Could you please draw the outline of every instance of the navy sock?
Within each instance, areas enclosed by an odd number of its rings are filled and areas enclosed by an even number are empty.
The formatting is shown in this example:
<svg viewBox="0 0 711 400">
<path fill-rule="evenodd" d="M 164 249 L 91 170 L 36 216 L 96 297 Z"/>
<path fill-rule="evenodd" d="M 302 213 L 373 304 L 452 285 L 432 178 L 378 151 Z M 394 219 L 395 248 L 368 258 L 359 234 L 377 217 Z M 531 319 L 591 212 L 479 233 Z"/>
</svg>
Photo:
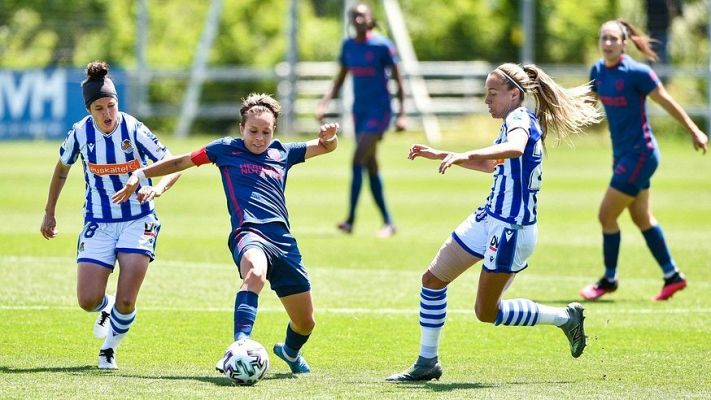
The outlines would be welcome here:
<svg viewBox="0 0 711 400">
<path fill-rule="evenodd" d="M 348 218 L 346 222 L 353 225 L 355 218 L 355 213 L 362 185 L 363 176 L 362 172 L 363 168 L 361 165 L 352 165 L 352 179 L 351 186 L 349 211 Z"/>
<path fill-rule="evenodd" d="M 672 275 L 676 272 L 676 268 L 669 251 L 661 228 L 657 225 L 647 230 L 642 232 L 643 235 L 648 247 L 664 273 L 665 278 Z"/>
<path fill-rule="evenodd" d="M 603 233 L 603 252 L 605 268 L 605 277 L 611 281 L 615 279 L 621 238 L 621 232 L 613 233 Z"/>
<path fill-rule="evenodd" d="M 250 336 L 256 318 L 258 305 L 258 296 L 256 293 L 249 291 L 240 291 L 236 293 L 234 312 L 234 340 L 236 340 Z"/>
<path fill-rule="evenodd" d="M 291 327 L 289 323 L 287 327 L 286 336 L 284 350 L 288 356 L 293 358 L 298 356 L 299 351 L 307 341 L 310 335 L 303 335 L 296 333 Z"/>
<path fill-rule="evenodd" d="M 370 187 L 374 199 L 382 215 L 385 224 L 391 224 L 391 219 L 385 203 L 384 193 L 382 180 L 380 174 L 376 174 L 374 175 L 369 175 L 369 179 Z"/>
</svg>

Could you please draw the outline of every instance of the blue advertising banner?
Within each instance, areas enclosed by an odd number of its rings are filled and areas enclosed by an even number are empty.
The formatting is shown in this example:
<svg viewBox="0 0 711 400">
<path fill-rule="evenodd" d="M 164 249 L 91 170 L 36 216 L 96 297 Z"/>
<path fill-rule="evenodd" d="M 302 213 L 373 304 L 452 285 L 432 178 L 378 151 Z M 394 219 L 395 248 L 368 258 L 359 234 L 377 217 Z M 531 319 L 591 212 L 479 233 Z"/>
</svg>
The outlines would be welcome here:
<svg viewBox="0 0 711 400">
<path fill-rule="evenodd" d="M 63 139 L 73 124 L 88 114 L 82 98 L 81 83 L 85 78 L 85 69 L 52 68 L 50 69 L 22 70 L 0 69 L 0 140 L 17 139 Z M 110 75 L 114 81 L 119 98 L 119 110 L 126 110 L 128 97 L 126 95 L 125 74 L 121 70 L 111 69 Z"/>
</svg>

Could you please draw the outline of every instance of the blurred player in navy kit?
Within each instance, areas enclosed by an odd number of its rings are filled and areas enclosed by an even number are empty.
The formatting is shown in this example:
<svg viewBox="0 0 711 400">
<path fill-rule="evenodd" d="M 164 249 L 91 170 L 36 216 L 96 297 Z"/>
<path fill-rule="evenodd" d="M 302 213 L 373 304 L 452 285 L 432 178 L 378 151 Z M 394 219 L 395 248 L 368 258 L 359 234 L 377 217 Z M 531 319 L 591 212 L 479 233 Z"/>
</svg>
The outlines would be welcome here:
<svg viewBox="0 0 711 400">
<path fill-rule="evenodd" d="M 386 238 L 396 233 L 396 228 L 387 207 L 377 159 L 377 145 L 389 127 L 392 118 L 391 97 L 388 87 L 388 70 L 397 87 L 396 97 L 399 103 L 399 111 L 395 123 L 396 130 L 405 130 L 405 117 L 403 84 L 397 64 L 399 60 L 396 49 L 391 41 L 373 30 L 376 24 L 370 8 L 366 4 L 358 3 L 350 9 L 351 23 L 355 30 L 356 36 L 343 41 L 339 62 L 341 67 L 331 89 L 323 98 L 317 108 L 316 117 L 319 121 L 323 119 L 331 99 L 338 95 L 348 72 L 352 74 L 354 95 L 353 112 L 356 140 L 356 147 L 352 162 L 352 178 L 349 201 L 349 211 L 346 220 L 338 225 L 338 229 L 346 233 L 351 233 L 355 223 L 356 209 L 361 189 L 364 169 L 367 170 L 371 192 L 383 219 L 383 227 L 377 232 L 377 237 Z"/>
<path fill-rule="evenodd" d="M 240 138 L 227 137 L 213 141 L 206 146 L 191 153 L 171 157 L 140 170 L 113 199 L 117 202 L 124 202 L 135 189 L 139 178 L 160 176 L 209 163 L 217 165 L 222 178 L 232 230 L 229 236 L 228 245 L 243 282 L 236 295 L 234 313 L 234 340 L 250 336 L 258 311 L 258 296 L 267 280 L 280 299 L 290 319 L 287 326 L 285 343 L 274 345 L 274 353 L 288 364 L 293 373 L 309 373 L 310 368 L 300 352 L 315 326 L 314 313 L 309 281 L 296 240 L 291 233 L 285 197 L 285 189 L 288 172 L 291 167 L 310 158 L 331 152 L 337 147 L 337 123 L 322 124 L 318 138 L 305 142 L 283 143 L 273 138 L 280 109 L 279 103 L 266 94 L 251 94 L 243 102 L 241 109 Z M 218 361 L 216 368 L 222 371 L 225 358 Z"/>
<path fill-rule="evenodd" d="M 629 40 L 650 60 L 656 60 L 657 56 L 650 46 L 650 39 L 637 28 L 621 19 L 604 22 L 599 33 L 599 45 L 603 56 L 591 69 L 590 78 L 593 82 L 593 88 L 604 107 L 608 119 L 613 151 L 613 175 L 601 204 L 598 217 L 602 227 L 604 274 L 598 281 L 581 289 L 580 296 L 587 300 L 595 300 L 618 289 L 617 266 L 621 235 L 617 219 L 626 208 L 629 212 L 632 220 L 642 233 L 647 245 L 663 272 L 664 283 L 660 291 L 652 299 L 656 301 L 666 300 L 688 285 L 685 277 L 678 269 L 669 251 L 662 230 L 652 212 L 650 198 L 651 177 L 659 165 L 659 149 L 646 115 L 646 98 L 650 97 L 686 128 L 690 135 L 694 149 L 706 152 L 708 139 L 666 90 L 655 73 L 648 65 L 637 62 L 624 52 Z"/>
</svg>

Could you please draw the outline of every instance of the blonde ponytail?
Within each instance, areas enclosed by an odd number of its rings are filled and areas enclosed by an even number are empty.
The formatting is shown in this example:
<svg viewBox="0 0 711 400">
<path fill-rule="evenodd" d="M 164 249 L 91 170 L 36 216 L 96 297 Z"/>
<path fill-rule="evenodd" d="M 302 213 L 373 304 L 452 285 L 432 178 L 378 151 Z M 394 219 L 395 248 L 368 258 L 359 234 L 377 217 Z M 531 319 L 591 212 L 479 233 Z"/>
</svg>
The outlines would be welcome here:
<svg viewBox="0 0 711 400">
<path fill-rule="evenodd" d="M 582 133 L 584 127 L 600 122 L 602 115 L 601 111 L 595 106 L 596 102 L 592 94 L 590 83 L 572 88 L 564 88 L 559 85 L 539 67 L 533 64 L 529 64 L 522 67 L 512 63 L 500 65 L 494 72 L 502 74 L 510 89 L 517 88 L 533 96 L 536 104 L 535 113 L 543 131 L 543 140 L 549 129 L 555 131 L 557 138 L 556 145 L 568 137 L 571 133 L 578 134 Z"/>
</svg>

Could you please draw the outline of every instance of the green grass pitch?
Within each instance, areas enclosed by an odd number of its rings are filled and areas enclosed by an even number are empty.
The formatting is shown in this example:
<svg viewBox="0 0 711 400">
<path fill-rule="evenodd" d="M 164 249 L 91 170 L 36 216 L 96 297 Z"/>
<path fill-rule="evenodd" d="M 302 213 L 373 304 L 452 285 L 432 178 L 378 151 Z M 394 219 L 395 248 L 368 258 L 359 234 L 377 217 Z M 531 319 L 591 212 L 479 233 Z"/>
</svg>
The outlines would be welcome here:
<svg viewBox="0 0 711 400">
<path fill-rule="evenodd" d="M 653 181 L 652 203 L 676 260 L 691 284 L 669 302 L 653 303 L 649 298 L 661 288 L 661 273 L 627 214 L 621 216 L 620 290 L 601 301 L 586 304 L 588 347 L 580 359 L 571 359 L 563 332 L 553 327 L 495 327 L 476 321 L 473 310 L 479 267 L 471 269 L 450 286 L 449 313 L 443 336 L 440 356 L 445 371 L 441 381 L 397 385 L 384 382 L 384 378 L 409 366 L 417 357 L 419 336 L 418 315 L 419 276 L 450 231 L 485 199 L 492 177 L 456 167 L 439 176 L 436 161 L 406 159 L 409 144 L 424 140 L 417 133 L 388 134 L 379 151 L 387 198 L 400 232 L 388 241 L 374 237 L 381 224 L 365 182 L 354 235 L 341 235 L 334 227 L 345 215 L 352 143 L 344 139 L 337 151 L 292 168 L 286 193 L 292 224 L 312 280 L 318 326 L 303 351 L 314 372 L 307 376 L 292 376 L 283 362 L 272 355 L 269 374 L 254 387 L 233 387 L 213 366 L 231 341 L 233 301 L 239 278 L 226 247 L 229 222 L 218 172 L 212 165 L 190 170 L 157 204 L 162 224 L 157 260 L 152 264 L 139 297 L 137 322 L 116 354 L 120 370 L 106 374 L 95 369 L 100 342 L 90 334 L 95 315 L 82 311 L 75 302 L 75 243 L 80 226 L 83 183 L 80 164 L 74 167 L 57 207 L 59 238 L 46 242 L 39 232 L 49 181 L 57 156 L 59 142 L 2 142 L 0 148 L 0 398 L 28 399 L 189 398 L 300 399 L 641 398 L 711 398 L 711 158 L 694 153 L 687 138 L 661 140 L 662 163 Z M 595 215 L 609 178 L 610 150 L 606 134 L 592 134 L 577 141 L 576 148 L 549 146 L 540 201 L 539 242 L 528 267 L 516 280 L 504 297 L 526 297 L 545 304 L 561 305 L 578 300 L 577 290 L 601 276 L 601 233 Z M 274 293 L 266 288 L 260 297 L 260 309 L 253 336 L 268 348 L 284 337 L 287 319 Z M 440 148 L 464 150 L 489 143 L 492 137 L 449 135 Z M 204 137 L 183 142 L 164 137 L 174 153 L 191 151 L 212 139 Z M 109 286 L 113 292 L 117 274 L 113 274 Z"/>
</svg>

